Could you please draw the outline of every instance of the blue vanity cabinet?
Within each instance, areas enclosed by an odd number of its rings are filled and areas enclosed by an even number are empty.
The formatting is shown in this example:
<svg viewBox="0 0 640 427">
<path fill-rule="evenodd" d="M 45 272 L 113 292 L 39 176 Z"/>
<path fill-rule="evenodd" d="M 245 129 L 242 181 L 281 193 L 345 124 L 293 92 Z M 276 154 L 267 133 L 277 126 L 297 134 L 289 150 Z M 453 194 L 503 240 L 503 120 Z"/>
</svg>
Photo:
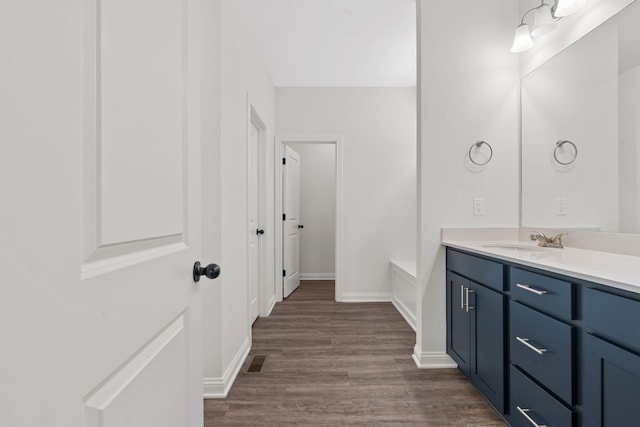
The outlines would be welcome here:
<svg viewBox="0 0 640 427">
<path fill-rule="evenodd" d="M 504 340 L 505 332 L 504 313 L 505 299 L 504 294 L 494 289 L 503 289 L 503 266 L 495 262 L 455 251 L 449 250 L 446 257 L 454 263 L 448 263 L 447 280 L 447 352 L 476 387 L 501 414 L 505 411 L 505 361 Z M 474 279 L 489 282 L 491 286 L 478 283 Z M 480 272 L 476 277 L 474 272 L 477 267 Z"/>
<path fill-rule="evenodd" d="M 500 293 L 478 284 L 472 284 L 470 297 L 471 327 L 471 373 L 470 378 L 472 382 L 493 405 L 500 413 L 504 413 L 505 407 L 505 353 L 504 336 L 505 332 L 504 311 L 504 296 Z"/>
<path fill-rule="evenodd" d="M 583 305 L 585 330 L 584 337 L 584 425 L 591 427 L 611 427 L 640 425 L 638 414 L 640 403 L 640 296 L 621 292 L 613 293 L 606 289 L 587 288 L 584 293 Z"/>
<path fill-rule="evenodd" d="M 577 364 L 575 354 L 576 345 L 574 319 L 574 285 L 568 280 L 562 280 L 540 272 L 512 266 L 509 269 L 509 289 L 510 293 L 509 316 L 510 392 L 510 421 L 512 426 L 537 425 L 554 425 L 572 427 L 575 423 L 574 405 L 578 402 L 575 391 Z"/>
<path fill-rule="evenodd" d="M 570 427 L 615 427 L 640 426 L 640 293 L 630 292 L 510 261 L 504 261 L 447 247 L 447 353 L 459 364 L 460 368 L 511 427 L 547 426 Z"/>
<path fill-rule="evenodd" d="M 471 337 L 470 339 L 471 326 L 470 317 L 465 304 L 466 289 L 470 288 L 470 282 L 466 279 L 452 272 L 447 272 L 447 352 L 458 365 L 461 370 L 468 376 L 470 372 L 470 357 Z"/>
<path fill-rule="evenodd" d="M 585 388 L 584 409 L 584 425 L 591 427 L 607 427 L 636 426 L 640 424 L 638 413 L 640 405 L 640 356 L 587 333 L 584 340 L 585 348 L 584 384 Z"/>
</svg>

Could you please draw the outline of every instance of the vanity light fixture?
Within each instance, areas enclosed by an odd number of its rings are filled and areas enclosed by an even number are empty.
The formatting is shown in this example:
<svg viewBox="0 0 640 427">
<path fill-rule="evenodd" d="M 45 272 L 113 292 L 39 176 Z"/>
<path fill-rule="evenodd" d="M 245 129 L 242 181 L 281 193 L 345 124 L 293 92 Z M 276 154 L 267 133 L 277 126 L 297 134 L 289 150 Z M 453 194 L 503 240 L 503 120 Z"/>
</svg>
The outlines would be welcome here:
<svg viewBox="0 0 640 427">
<path fill-rule="evenodd" d="M 511 48 L 511 52 L 518 53 L 528 50 L 535 44 L 534 37 L 538 37 L 553 31 L 557 25 L 557 21 L 576 12 L 585 5 L 586 0 L 554 0 L 553 3 L 545 3 L 545 0 L 541 0 L 539 5 L 527 11 L 522 17 L 520 24 L 515 31 L 515 35 L 513 44 Z M 534 14 L 533 27 L 530 29 L 525 19 L 532 11 Z"/>
</svg>

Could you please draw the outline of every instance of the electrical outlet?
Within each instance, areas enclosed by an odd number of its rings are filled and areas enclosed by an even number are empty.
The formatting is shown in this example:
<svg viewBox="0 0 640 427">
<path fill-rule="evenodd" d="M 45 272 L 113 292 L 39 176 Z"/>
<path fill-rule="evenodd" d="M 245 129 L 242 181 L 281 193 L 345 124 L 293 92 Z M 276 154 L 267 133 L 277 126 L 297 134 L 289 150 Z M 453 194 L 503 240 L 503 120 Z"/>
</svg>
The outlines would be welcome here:
<svg viewBox="0 0 640 427">
<path fill-rule="evenodd" d="M 555 198 L 555 212 L 557 216 L 566 216 L 567 214 L 567 202 L 566 198 Z"/>
<path fill-rule="evenodd" d="M 476 216 L 483 216 L 484 214 L 484 199 L 480 198 L 474 198 L 473 201 L 473 215 Z"/>
</svg>

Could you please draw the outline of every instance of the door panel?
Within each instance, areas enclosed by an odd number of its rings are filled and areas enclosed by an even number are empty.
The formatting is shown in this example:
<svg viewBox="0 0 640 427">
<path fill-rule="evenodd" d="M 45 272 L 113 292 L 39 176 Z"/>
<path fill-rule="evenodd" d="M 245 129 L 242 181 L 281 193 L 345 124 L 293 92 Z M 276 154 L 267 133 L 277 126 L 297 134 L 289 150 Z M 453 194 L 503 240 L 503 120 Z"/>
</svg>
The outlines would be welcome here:
<svg viewBox="0 0 640 427">
<path fill-rule="evenodd" d="M 184 62 L 186 58 L 184 24 L 185 0 L 111 0 L 100 2 L 99 26 L 100 34 L 96 57 L 99 65 L 97 87 L 97 138 L 99 142 L 98 161 L 100 172 L 98 202 L 100 206 L 100 240 L 102 244 L 112 244 L 179 234 L 183 231 L 183 203 L 184 164 L 185 114 Z M 144 34 L 140 31 L 144 22 Z"/>
<path fill-rule="evenodd" d="M 448 314 L 447 341 L 448 347 L 447 352 L 459 366 L 462 371 L 469 374 L 470 370 L 470 359 L 471 355 L 470 348 L 471 343 L 470 332 L 470 318 L 466 308 L 465 295 L 465 291 L 469 286 L 469 281 L 453 273 L 447 272 L 447 304 Z"/>
<path fill-rule="evenodd" d="M 584 422 L 586 426 L 611 427 L 637 425 L 637 409 L 640 396 L 640 355 L 628 351 L 589 334 L 584 334 L 584 358 L 585 362 L 583 392 L 584 390 Z"/>
<path fill-rule="evenodd" d="M 283 283 L 283 298 L 287 297 L 300 285 L 300 233 L 298 227 L 300 223 L 300 156 L 290 147 L 286 145 L 285 150 L 286 163 L 284 166 L 284 172 L 283 211 L 286 216 L 283 229 L 283 247 L 284 253 L 283 255 L 285 275 Z"/>
<path fill-rule="evenodd" d="M 258 144 L 259 138 L 259 131 L 255 124 L 251 121 L 250 125 L 249 144 L 248 154 L 249 156 L 249 163 L 248 167 L 249 173 L 249 192 L 248 196 L 249 216 L 248 232 L 249 238 L 249 305 L 250 323 L 252 323 L 257 319 L 259 306 L 258 300 L 259 296 L 260 269 L 260 241 L 257 232 L 260 226 L 259 219 L 259 171 L 258 156 L 259 148 Z"/>
<path fill-rule="evenodd" d="M 204 278 L 197 286 L 191 276 L 192 264 L 200 256 L 201 196 L 199 113 L 200 2 L 196 0 L 58 1 L 36 0 L 32 2 L 0 2 L 0 51 L 10 53 L 9 66 L 2 68 L 0 116 L 7 118 L 0 130 L 0 190 L 7 208 L 0 225 L 3 238 L 0 255 L 7 263 L 0 271 L 0 334 L 3 338 L 3 361 L 0 367 L 0 425 L 15 426 L 202 426 L 202 328 L 200 287 L 215 285 Z"/>
<path fill-rule="evenodd" d="M 180 425 L 188 425 L 188 401 L 189 391 L 186 368 L 189 363 L 185 315 L 181 315 L 139 352 L 134 358 L 123 365 L 114 376 L 98 387 L 85 401 L 85 411 L 86 427 L 122 427 L 144 425 L 163 427 L 174 427 Z M 178 408 L 168 414 L 156 408 L 165 406 Z M 132 404 L 140 414 L 136 419 L 130 419 Z"/>
<path fill-rule="evenodd" d="M 472 283 L 473 292 L 470 297 L 474 313 L 471 319 L 472 328 L 471 339 L 471 347 L 474 351 L 471 378 L 474 383 L 491 402 L 500 413 L 504 412 L 505 404 L 504 391 L 505 387 L 504 374 L 504 299 L 503 295 L 479 284 Z"/>
<path fill-rule="evenodd" d="M 104 267 L 105 259 L 122 264 L 122 256 L 142 251 L 154 249 L 157 254 L 177 249 L 171 245 L 186 243 L 187 179 L 187 118 L 187 51 L 186 0 L 164 0 L 157 2 L 148 0 L 99 2 L 95 0 L 86 0 L 83 20 L 84 42 L 83 140 L 84 170 L 84 248 L 85 270 Z M 98 260 L 101 265 L 91 265 Z"/>
</svg>

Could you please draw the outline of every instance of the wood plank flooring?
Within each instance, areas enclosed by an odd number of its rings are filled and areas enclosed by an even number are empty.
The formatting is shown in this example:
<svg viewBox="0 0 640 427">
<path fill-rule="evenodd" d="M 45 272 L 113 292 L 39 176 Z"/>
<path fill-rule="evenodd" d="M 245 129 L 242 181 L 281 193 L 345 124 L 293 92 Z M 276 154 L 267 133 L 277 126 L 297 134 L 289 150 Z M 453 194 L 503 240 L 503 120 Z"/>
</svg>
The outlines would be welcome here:
<svg viewBox="0 0 640 427">
<path fill-rule="evenodd" d="M 335 303 L 333 281 L 306 281 L 285 301 L 276 305 L 270 317 L 258 319 L 254 325 L 252 350 L 226 399 L 205 400 L 205 427 L 222 426 L 361 425 L 436 426 L 505 426 L 503 422 L 457 369 L 435 370 L 418 370 L 411 357 L 416 336 L 391 303 Z M 255 355 L 266 356 L 261 372 L 248 372 Z"/>
</svg>

